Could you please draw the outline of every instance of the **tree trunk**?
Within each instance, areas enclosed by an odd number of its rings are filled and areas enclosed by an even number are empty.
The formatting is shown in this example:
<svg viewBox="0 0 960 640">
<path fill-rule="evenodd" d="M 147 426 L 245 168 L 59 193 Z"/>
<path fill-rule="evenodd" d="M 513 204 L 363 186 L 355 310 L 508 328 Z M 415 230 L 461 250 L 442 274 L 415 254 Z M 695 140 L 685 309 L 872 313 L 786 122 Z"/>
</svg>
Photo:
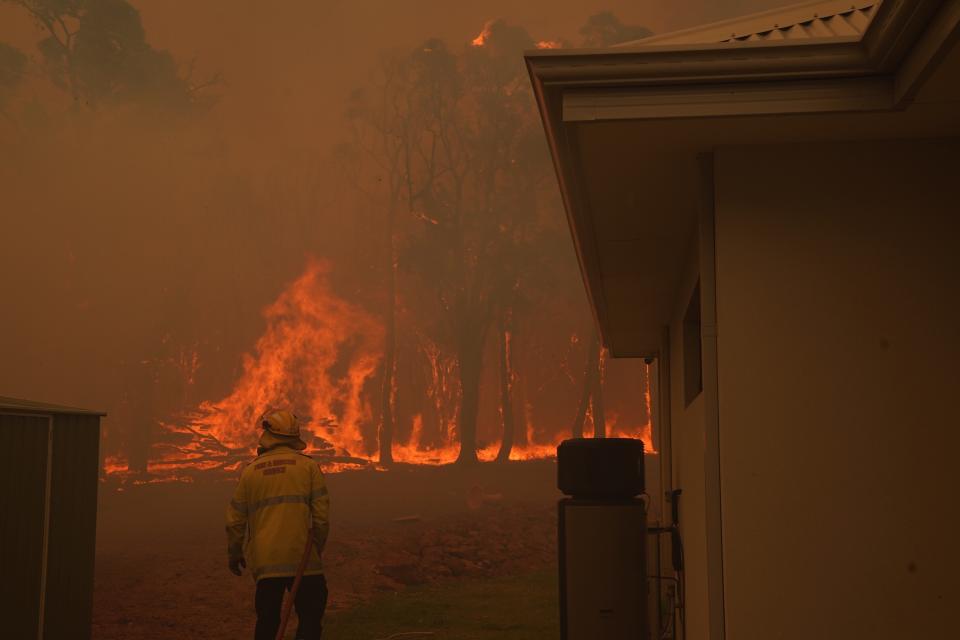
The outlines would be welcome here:
<svg viewBox="0 0 960 640">
<path fill-rule="evenodd" d="M 606 438 L 605 417 L 603 401 L 604 355 L 603 350 L 599 348 L 596 371 L 591 399 L 591 411 L 594 427 L 594 438 Z"/>
<path fill-rule="evenodd" d="M 131 420 L 126 429 L 126 451 L 129 471 L 139 475 L 146 475 L 158 417 L 158 375 L 155 358 L 149 358 L 140 363 L 133 377 L 133 383 L 130 395 L 131 401 L 130 416 Z"/>
<path fill-rule="evenodd" d="M 458 428 L 460 443 L 460 451 L 456 462 L 460 464 L 477 463 L 477 424 L 480 396 L 480 388 L 482 367 L 483 331 L 476 331 L 481 335 L 461 335 L 458 346 L 460 383 L 461 387 L 461 404 L 458 419 Z"/>
<path fill-rule="evenodd" d="M 516 426 L 514 430 L 514 446 L 520 445 L 521 446 L 529 444 L 530 441 L 528 431 L 528 411 L 526 399 L 525 380 L 515 380 L 515 384 L 513 388 L 514 403 L 513 407 L 514 423 Z"/>
<path fill-rule="evenodd" d="M 515 421 L 513 401 L 513 367 L 511 347 L 512 334 L 511 330 L 510 313 L 508 310 L 500 320 L 498 333 L 499 351 L 500 409 L 503 435 L 500 449 L 496 458 L 497 462 L 508 462 L 515 438 Z"/>
<path fill-rule="evenodd" d="M 385 322 L 385 341 L 381 395 L 381 422 L 378 435 L 379 447 L 379 463 L 386 465 L 393 464 L 392 448 L 395 422 L 394 412 L 396 357 L 397 348 L 396 341 L 396 269 L 397 265 L 394 238 L 394 231 L 396 211 L 393 205 L 388 211 L 387 234 L 389 261 L 387 308 Z"/>
<path fill-rule="evenodd" d="M 572 438 L 582 438 L 584 426 L 588 409 L 590 405 L 595 383 L 595 379 L 598 374 L 599 346 L 599 340 L 595 331 L 587 348 L 587 357 L 584 372 L 583 388 L 579 408 L 572 427 Z"/>
<path fill-rule="evenodd" d="M 392 445 L 394 429 L 394 385 L 396 362 L 396 326 L 394 310 L 391 303 L 386 325 L 385 345 L 381 394 L 381 421 L 378 435 L 379 445 L 379 462 L 384 465 L 393 463 L 392 450 Z"/>
</svg>

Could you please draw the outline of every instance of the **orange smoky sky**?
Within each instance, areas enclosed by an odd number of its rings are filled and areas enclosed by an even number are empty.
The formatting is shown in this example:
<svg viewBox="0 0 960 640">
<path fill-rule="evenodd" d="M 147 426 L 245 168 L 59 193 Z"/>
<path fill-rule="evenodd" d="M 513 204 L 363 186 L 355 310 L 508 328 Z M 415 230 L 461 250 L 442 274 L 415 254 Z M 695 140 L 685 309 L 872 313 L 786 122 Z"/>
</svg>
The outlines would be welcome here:
<svg viewBox="0 0 960 640">
<path fill-rule="evenodd" d="M 428 0 L 285 0 L 280 2 L 205 0 L 195 2 L 160 0 L 132 0 L 140 10 L 151 45 L 171 51 L 180 61 L 195 59 L 199 72 L 222 72 L 225 82 L 217 112 L 233 138 L 232 143 L 254 157 L 283 148 L 323 148 L 340 127 L 344 95 L 364 82 L 381 49 L 412 46 L 429 37 L 439 37 L 455 44 L 470 42 L 488 19 L 499 18 L 525 27 L 536 41 L 576 40 L 578 27 L 593 13 L 610 9 L 626 24 L 637 24 L 661 32 L 791 3 L 787 0 L 593 0 L 575 2 L 490 0 L 483 2 Z M 33 53 L 37 32 L 15 7 L 0 3 L 0 38 Z"/>
<path fill-rule="evenodd" d="M 247 135 L 251 144 L 268 148 L 279 142 L 296 148 L 322 146 L 339 127 L 345 93 L 363 82 L 383 48 L 412 46 L 429 37 L 440 37 L 455 45 L 471 41 L 489 18 L 498 18 L 526 27 L 535 40 L 577 39 L 577 30 L 591 13 L 611 9 L 624 23 L 645 25 L 656 33 L 784 4 L 791 4 L 791 0 L 589 0 L 585 1 L 501 0 L 478 2 L 430 0 L 288 0 L 282 3 L 204 1 L 187 3 L 164 0 L 138 0 L 144 20 L 155 45 L 184 55 L 195 55 L 204 68 L 222 70 L 228 84 L 223 106 L 224 115 L 235 129 Z"/>
<path fill-rule="evenodd" d="M 454 49 L 468 45 L 491 18 L 524 27 L 535 42 L 578 41 L 578 30 L 592 13 L 610 9 L 624 23 L 661 32 L 787 4 L 784 0 L 632 0 L 442 2 L 438 0 L 285 0 L 278 2 L 207 0 L 130 0 L 140 12 L 149 45 L 170 52 L 181 65 L 192 63 L 198 76 L 222 74 L 213 108 L 175 133 L 148 119 L 110 120 L 122 117 L 106 111 L 66 115 L 30 137 L 11 137 L 0 118 L 0 223 L 6 243 L 0 259 L 0 289 L 7 304 L 0 325 L 0 394 L 106 409 L 121 423 L 126 412 L 163 414 L 172 405 L 187 408 L 205 399 L 225 397 L 239 374 L 240 360 L 264 331 L 263 310 L 302 272 L 308 256 L 318 256 L 338 265 L 338 294 L 367 305 L 376 294 L 362 289 L 377 258 L 354 239 L 370 232 L 359 215 L 337 195 L 342 189 L 323 159 L 343 136 L 345 101 L 352 90 L 367 84 L 382 50 L 411 49 L 430 37 L 440 37 Z M 56 90 L 42 81 L 37 29 L 18 7 L 0 2 L 0 40 L 24 51 L 33 60 L 23 102 L 49 103 Z M 174 385 L 165 398 L 147 398 L 139 390 L 164 384 L 149 377 L 141 363 L 163 359 L 175 364 L 191 355 L 170 347 L 199 348 L 209 384 L 202 392 Z M 589 327 L 589 316 L 570 243 L 565 265 L 574 315 Z"/>
</svg>

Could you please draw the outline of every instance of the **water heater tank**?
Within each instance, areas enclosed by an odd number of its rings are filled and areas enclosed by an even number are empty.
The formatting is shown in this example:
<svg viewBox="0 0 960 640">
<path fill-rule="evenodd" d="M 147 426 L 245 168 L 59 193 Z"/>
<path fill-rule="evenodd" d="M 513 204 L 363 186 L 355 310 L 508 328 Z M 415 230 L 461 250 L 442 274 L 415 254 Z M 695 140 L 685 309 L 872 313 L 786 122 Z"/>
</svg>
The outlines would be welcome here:
<svg viewBox="0 0 960 640">
<path fill-rule="evenodd" d="M 641 499 L 589 500 L 566 498 L 559 503 L 559 537 L 561 640 L 648 640 L 651 624 L 646 567 L 646 521 L 645 504 Z"/>
<path fill-rule="evenodd" d="M 646 565 L 646 504 L 637 495 L 644 492 L 644 448 L 641 440 L 621 438 L 603 439 L 576 439 L 564 441 L 558 448 L 558 488 L 570 497 L 559 502 L 559 548 L 561 640 L 648 640 L 650 630 L 650 622 Z"/>
</svg>

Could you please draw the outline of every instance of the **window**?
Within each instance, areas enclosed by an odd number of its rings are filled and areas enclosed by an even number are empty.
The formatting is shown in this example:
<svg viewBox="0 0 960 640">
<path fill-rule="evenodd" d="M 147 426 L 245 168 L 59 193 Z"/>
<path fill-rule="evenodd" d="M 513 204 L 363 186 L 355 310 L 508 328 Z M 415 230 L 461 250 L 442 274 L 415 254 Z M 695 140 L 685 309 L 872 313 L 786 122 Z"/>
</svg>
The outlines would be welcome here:
<svg viewBox="0 0 960 640">
<path fill-rule="evenodd" d="M 685 406 L 689 406 L 701 392 L 703 388 L 702 370 L 701 327 L 700 298 L 700 286 L 699 281 L 695 287 L 685 313 L 683 321 L 683 373 Z"/>
</svg>

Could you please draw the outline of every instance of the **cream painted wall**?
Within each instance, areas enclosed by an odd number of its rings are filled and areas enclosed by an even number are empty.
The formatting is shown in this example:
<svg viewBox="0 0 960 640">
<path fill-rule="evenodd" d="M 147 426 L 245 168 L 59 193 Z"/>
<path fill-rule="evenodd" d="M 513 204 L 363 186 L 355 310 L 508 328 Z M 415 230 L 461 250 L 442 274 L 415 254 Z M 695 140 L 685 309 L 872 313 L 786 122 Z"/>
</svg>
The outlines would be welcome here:
<svg viewBox="0 0 960 640">
<path fill-rule="evenodd" d="M 960 412 L 960 140 L 720 149 L 716 154 L 720 439 L 726 628 L 729 640 L 889 638 L 947 638 L 956 633 L 960 600 Z M 697 437 L 684 435 L 683 410 L 675 407 L 674 439 L 693 450 Z M 696 563 L 691 541 L 690 564 Z"/>
<path fill-rule="evenodd" d="M 681 490 L 680 526 L 685 558 L 687 637 L 691 640 L 708 638 L 708 609 L 707 564 L 704 473 L 705 422 L 703 394 L 686 407 L 683 392 L 683 362 L 682 325 L 684 314 L 698 278 L 697 249 L 695 244 L 690 251 L 691 256 L 670 326 L 670 382 L 672 465 L 673 487 Z"/>
</svg>

